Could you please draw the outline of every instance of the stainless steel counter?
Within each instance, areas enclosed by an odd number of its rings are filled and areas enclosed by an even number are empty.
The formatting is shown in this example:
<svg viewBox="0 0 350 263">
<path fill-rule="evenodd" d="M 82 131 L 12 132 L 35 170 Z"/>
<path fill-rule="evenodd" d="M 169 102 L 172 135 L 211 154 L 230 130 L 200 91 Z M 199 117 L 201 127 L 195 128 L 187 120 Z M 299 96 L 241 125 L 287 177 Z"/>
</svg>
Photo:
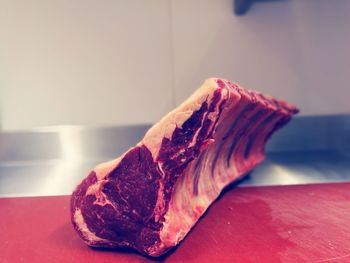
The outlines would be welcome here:
<svg viewBox="0 0 350 263">
<path fill-rule="evenodd" d="M 87 174 L 96 164 L 116 157 L 139 141 L 143 136 L 149 125 L 118 127 L 97 127 L 91 128 L 72 126 L 64 126 L 44 128 L 29 131 L 0 133 L 0 196 L 26 196 L 59 195 L 70 194 L 73 189 Z M 277 132 L 267 146 L 267 160 L 257 168 L 241 182 L 240 186 L 255 185 L 279 185 L 350 181 L 350 116 L 340 116 L 296 117 L 288 126 Z"/>
</svg>

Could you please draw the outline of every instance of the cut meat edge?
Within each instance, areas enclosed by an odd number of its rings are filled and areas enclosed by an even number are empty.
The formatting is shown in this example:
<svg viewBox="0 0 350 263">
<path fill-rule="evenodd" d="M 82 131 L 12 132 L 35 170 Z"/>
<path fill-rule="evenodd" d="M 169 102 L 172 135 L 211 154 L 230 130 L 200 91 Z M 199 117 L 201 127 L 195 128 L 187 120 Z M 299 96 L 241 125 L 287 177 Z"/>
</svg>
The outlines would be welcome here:
<svg viewBox="0 0 350 263">
<path fill-rule="evenodd" d="M 99 165 L 94 170 L 96 179 L 86 186 L 81 184 L 73 194 L 72 201 L 72 221 L 76 229 L 88 245 L 113 247 L 118 246 L 127 246 L 152 256 L 159 256 L 182 240 L 201 216 L 219 195 L 225 187 L 245 174 L 264 159 L 264 146 L 267 139 L 278 125 L 283 125 L 282 120 L 286 120 L 296 113 L 296 108 L 282 101 L 278 101 L 265 97 L 258 93 L 242 89 L 237 85 L 228 81 L 213 78 L 208 80 L 187 100 L 177 108 L 168 114 L 148 131 L 140 143 L 115 160 Z M 128 212 L 117 216 L 129 218 L 135 223 L 131 226 L 139 236 L 133 236 L 128 242 L 127 238 L 114 240 L 110 240 L 102 227 L 98 232 L 87 220 L 100 220 L 99 225 L 109 219 L 108 215 L 97 216 L 97 212 L 82 212 L 81 207 L 92 206 L 92 210 L 100 211 L 101 206 L 118 211 L 120 204 L 109 197 L 104 188 L 105 183 L 111 181 L 111 175 L 116 174 L 116 170 L 127 171 L 124 167 L 130 154 L 134 150 L 144 149 L 146 156 L 148 151 L 155 171 L 149 172 L 146 167 L 145 174 L 150 173 L 151 183 L 155 182 L 152 213 L 141 208 L 130 211 L 128 203 L 129 195 L 120 196 L 125 204 Z M 239 118 L 235 127 L 231 127 L 235 117 L 241 112 L 245 105 L 251 105 Z M 140 214 L 145 213 L 150 216 L 147 220 L 140 219 Z M 248 123 L 256 116 L 253 125 Z M 230 138 L 232 143 L 222 143 Z M 118 190 L 122 193 L 127 190 Z M 139 160 L 141 166 L 143 160 Z M 91 232 L 87 237 L 87 231 Z M 119 226 L 114 224 L 114 228 Z"/>
</svg>

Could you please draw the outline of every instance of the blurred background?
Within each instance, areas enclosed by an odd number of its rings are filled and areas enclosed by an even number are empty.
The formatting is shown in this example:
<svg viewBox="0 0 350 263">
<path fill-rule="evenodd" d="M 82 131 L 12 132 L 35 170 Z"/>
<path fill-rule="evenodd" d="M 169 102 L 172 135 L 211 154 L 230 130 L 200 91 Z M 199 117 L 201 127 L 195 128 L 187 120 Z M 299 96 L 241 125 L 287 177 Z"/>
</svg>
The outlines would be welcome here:
<svg viewBox="0 0 350 263">
<path fill-rule="evenodd" d="M 0 0 L 0 262 L 111 262 L 146 262 L 146 258 L 132 259 L 136 255 L 109 250 L 87 249 L 74 233 L 69 218 L 69 195 L 97 164 L 116 158 L 140 141 L 149 127 L 193 93 L 209 77 L 220 77 L 234 81 L 245 87 L 288 101 L 300 108 L 300 113 L 290 123 L 274 134 L 267 144 L 265 160 L 228 189 L 234 191 L 225 204 L 221 198 L 176 252 L 172 250 L 169 262 L 192 260 L 196 262 L 259 262 L 350 262 L 350 193 L 350 10 L 350 0 Z M 153 228 L 144 228 L 141 235 L 150 242 L 155 239 Z M 116 231 L 116 236 L 134 230 L 134 222 Z M 126 200 L 135 200 L 128 196 L 135 184 L 130 182 L 124 187 Z M 172 227 L 167 227 L 165 237 L 180 236 Z M 101 214 L 110 212 L 110 205 Z M 102 229 L 97 235 L 110 232 Z M 82 231 L 90 236 L 88 227 Z M 184 216 L 185 225 L 189 217 Z"/>
<path fill-rule="evenodd" d="M 248 88 L 258 90 L 286 100 L 299 106 L 303 115 L 329 115 L 350 113 L 350 49 L 350 0 L 285 0 L 255 1 L 244 15 L 234 15 L 233 0 L 159 0 L 137 1 L 108 0 L 104 1 L 80 0 L 69 1 L 19 0 L 0 0 L 0 75 L 1 98 L 0 123 L 3 131 L 24 130 L 45 126 L 62 125 L 106 126 L 153 123 L 191 94 L 206 78 L 217 76 L 233 80 Z"/>
<path fill-rule="evenodd" d="M 350 0 L 201 0 L 106 0 L 102 1 L 82 0 L 0 0 L 0 196 L 17 196 L 69 194 L 95 164 L 117 157 L 139 141 L 150 126 L 190 95 L 209 77 L 221 77 L 235 81 L 245 87 L 263 92 L 297 105 L 302 111 L 288 126 L 275 134 L 267 146 L 267 160 L 252 173 L 241 185 L 274 185 L 350 181 L 350 29 Z M 236 14 L 238 4 L 243 4 L 240 15 Z"/>
</svg>

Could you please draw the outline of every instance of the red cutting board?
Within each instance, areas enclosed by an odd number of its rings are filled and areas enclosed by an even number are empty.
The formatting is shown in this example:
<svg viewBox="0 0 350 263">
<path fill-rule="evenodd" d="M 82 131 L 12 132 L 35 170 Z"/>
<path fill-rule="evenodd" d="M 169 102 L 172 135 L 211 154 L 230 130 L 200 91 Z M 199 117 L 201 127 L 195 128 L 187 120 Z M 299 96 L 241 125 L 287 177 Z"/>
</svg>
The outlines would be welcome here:
<svg viewBox="0 0 350 263">
<path fill-rule="evenodd" d="M 167 262 L 259 262 L 263 263 L 286 262 L 350 262 L 350 183 L 289 186 L 257 187 L 237 188 L 227 191 L 209 210 L 178 248 L 174 250 L 161 260 Z M 55 197 L 8 198 L 0 198 L 0 262 L 67 262 L 96 262 L 100 263 L 117 262 L 146 262 L 151 260 L 135 253 L 118 251 L 92 249 L 84 245 L 72 229 L 69 219 L 69 197 L 65 196 Z"/>
</svg>

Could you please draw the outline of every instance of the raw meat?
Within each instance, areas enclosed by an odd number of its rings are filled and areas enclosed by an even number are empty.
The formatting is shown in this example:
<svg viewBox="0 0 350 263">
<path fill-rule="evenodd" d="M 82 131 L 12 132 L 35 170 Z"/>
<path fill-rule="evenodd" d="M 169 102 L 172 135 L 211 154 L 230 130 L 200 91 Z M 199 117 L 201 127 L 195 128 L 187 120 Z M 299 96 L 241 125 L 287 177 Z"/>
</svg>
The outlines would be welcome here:
<svg viewBox="0 0 350 263">
<path fill-rule="evenodd" d="M 149 130 L 141 141 L 117 159 L 98 165 L 76 189 L 71 197 L 71 217 L 74 227 L 86 244 L 96 247 L 128 247 L 151 256 L 159 256 L 179 243 L 218 196 L 224 187 L 246 174 L 264 159 L 264 145 L 273 132 L 284 125 L 298 112 L 297 108 L 283 101 L 252 91 L 244 89 L 236 84 L 226 80 L 211 78 L 206 81 L 193 95 L 177 108 L 169 113 Z"/>
</svg>

